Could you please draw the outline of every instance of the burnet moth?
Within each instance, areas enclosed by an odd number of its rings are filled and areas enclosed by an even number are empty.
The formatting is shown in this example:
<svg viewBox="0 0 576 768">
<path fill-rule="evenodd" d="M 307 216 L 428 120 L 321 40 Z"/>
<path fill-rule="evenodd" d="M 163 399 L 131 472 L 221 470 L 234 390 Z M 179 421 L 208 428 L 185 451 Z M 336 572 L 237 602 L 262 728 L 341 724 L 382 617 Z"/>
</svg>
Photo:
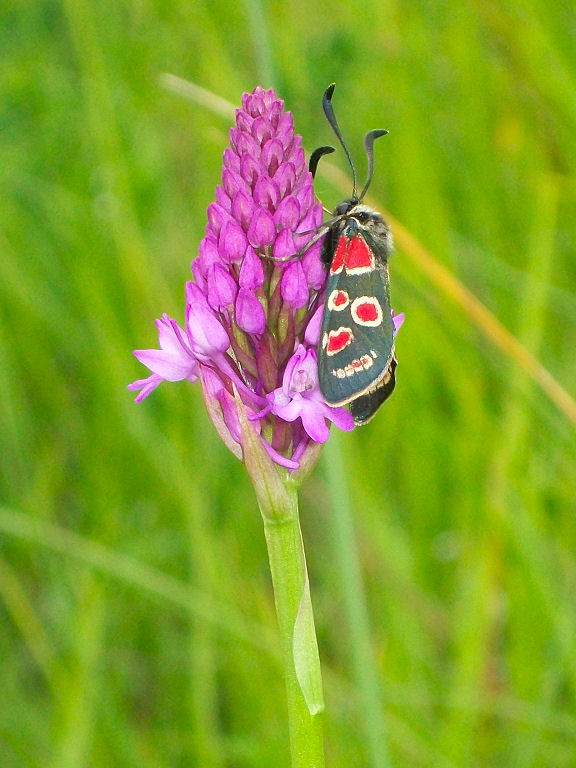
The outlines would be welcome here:
<svg viewBox="0 0 576 768">
<path fill-rule="evenodd" d="M 361 193 L 357 194 L 355 167 L 337 122 L 331 102 L 334 89 L 334 83 L 324 92 L 323 103 L 324 112 L 345 153 L 352 170 L 353 180 L 353 195 L 338 205 L 322 232 L 326 232 L 321 258 L 328 271 L 323 319 L 318 351 L 319 386 L 325 401 L 334 406 L 348 405 L 357 425 L 365 424 L 373 417 L 380 406 L 394 391 L 396 362 L 394 346 L 394 327 L 390 305 L 388 259 L 392 246 L 392 237 L 388 226 L 381 215 L 362 203 L 373 176 L 373 146 L 375 139 L 386 134 L 386 130 L 374 130 L 367 133 L 364 142 L 368 163 L 367 179 Z M 314 176 L 319 159 L 335 149 L 331 147 L 320 147 L 311 155 L 309 167 Z"/>
</svg>

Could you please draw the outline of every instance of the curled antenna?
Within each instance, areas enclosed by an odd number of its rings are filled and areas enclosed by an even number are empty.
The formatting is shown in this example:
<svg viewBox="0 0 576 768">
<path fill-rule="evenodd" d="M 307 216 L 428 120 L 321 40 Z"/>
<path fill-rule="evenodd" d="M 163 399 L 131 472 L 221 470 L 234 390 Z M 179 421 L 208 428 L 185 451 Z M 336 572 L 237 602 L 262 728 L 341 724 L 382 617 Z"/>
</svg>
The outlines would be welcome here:
<svg viewBox="0 0 576 768">
<path fill-rule="evenodd" d="M 389 132 L 383 129 L 377 129 L 379 130 L 374 130 L 367 133 L 364 140 L 364 144 L 368 160 L 368 170 L 367 179 L 359 198 L 359 200 L 362 200 L 368 189 L 372 180 L 374 168 L 374 154 L 373 147 L 375 139 L 385 135 Z"/>
<path fill-rule="evenodd" d="M 334 91 L 335 85 L 333 82 L 327 89 L 324 94 L 322 102 L 324 112 L 346 155 L 352 171 L 353 181 L 353 194 L 352 196 L 355 200 L 357 195 L 356 180 L 356 174 L 354 165 L 349 151 L 345 143 L 336 119 L 334 111 L 331 103 L 331 99 Z"/>
<path fill-rule="evenodd" d="M 322 156 L 329 154 L 335 151 L 335 148 L 331 146 L 322 146 L 318 148 L 311 154 L 309 162 L 309 170 L 314 179 L 317 169 L 318 163 Z"/>
</svg>

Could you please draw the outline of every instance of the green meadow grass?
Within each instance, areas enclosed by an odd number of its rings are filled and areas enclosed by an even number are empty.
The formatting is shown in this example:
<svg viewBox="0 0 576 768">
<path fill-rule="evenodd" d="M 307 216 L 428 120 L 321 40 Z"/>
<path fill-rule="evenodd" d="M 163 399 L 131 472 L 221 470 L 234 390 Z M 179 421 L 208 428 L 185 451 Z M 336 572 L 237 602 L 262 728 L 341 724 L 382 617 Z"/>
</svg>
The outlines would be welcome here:
<svg viewBox="0 0 576 768">
<path fill-rule="evenodd" d="M 334 105 L 362 177 L 364 131 L 384 126 L 391 134 L 377 144 L 372 202 L 398 220 L 398 247 L 391 264 L 393 307 L 407 315 L 398 343 L 397 392 L 368 427 L 333 436 L 301 494 L 301 512 L 325 684 L 327 766 L 383 768 L 557 768 L 576 765 L 576 535 L 575 426 L 576 322 L 576 17 L 571 3 L 553 0 L 272 3 L 212 1 L 14 0 L 1 10 L 0 407 L 0 764 L 4 768 L 281 768 L 289 764 L 283 682 L 265 545 L 253 492 L 241 465 L 225 450 L 207 419 L 198 386 L 166 384 L 137 407 L 124 385 L 145 373 L 130 351 L 157 345 L 153 319 L 165 311 L 183 321 L 184 284 L 205 225 L 232 119 L 160 85 L 166 71 L 193 82 L 234 104 L 257 84 L 277 87 L 309 149 L 334 140 L 319 105 L 324 87 L 337 81 Z M 330 208 L 351 190 L 327 163 L 315 187 Z M 341 151 L 333 162 L 348 174 Z"/>
</svg>

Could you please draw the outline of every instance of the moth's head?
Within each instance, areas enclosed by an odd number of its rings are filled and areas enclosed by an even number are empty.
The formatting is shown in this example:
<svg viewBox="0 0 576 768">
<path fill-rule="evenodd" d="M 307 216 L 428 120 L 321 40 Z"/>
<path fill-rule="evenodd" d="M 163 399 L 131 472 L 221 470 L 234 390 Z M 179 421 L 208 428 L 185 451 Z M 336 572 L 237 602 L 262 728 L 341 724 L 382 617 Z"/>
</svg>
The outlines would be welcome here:
<svg viewBox="0 0 576 768">
<path fill-rule="evenodd" d="M 339 217 L 346 222 L 353 218 L 362 227 L 367 227 L 383 221 L 381 215 L 366 205 L 356 197 L 352 197 L 341 202 L 335 209 L 333 213 L 333 217 Z"/>
<path fill-rule="evenodd" d="M 358 206 L 359 202 L 358 197 L 352 197 L 341 202 L 335 209 L 333 213 L 334 216 L 344 216 L 348 214 L 354 207 Z"/>
<path fill-rule="evenodd" d="M 381 215 L 360 201 L 352 199 L 341 204 L 336 210 L 336 211 L 346 204 L 348 206 L 340 213 L 347 219 L 353 218 L 362 226 L 369 226 L 383 221 Z"/>
<path fill-rule="evenodd" d="M 341 218 L 337 225 L 337 230 L 339 234 L 343 234 L 351 238 L 358 234 L 369 235 L 376 239 L 388 242 L 391 248 L 390 232 L 388 226 L 379 213 L 356 199 L 353 198 L 343 201 L 334 211 L 334 215 Z"/>
</svg>

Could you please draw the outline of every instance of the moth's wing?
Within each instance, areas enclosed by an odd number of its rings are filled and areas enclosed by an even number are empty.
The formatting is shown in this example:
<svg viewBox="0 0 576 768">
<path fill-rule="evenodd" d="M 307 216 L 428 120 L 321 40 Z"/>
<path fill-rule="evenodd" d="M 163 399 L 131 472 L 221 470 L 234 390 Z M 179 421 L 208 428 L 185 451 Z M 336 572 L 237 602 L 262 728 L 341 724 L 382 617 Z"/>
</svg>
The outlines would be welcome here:
<svg viewBox="0 0 576 768">
<path fill-rule="evenodd" d="M 394 352 L 394 329 L 390 309 L 388 268 L 385 262 L 359 274 L 351 274 L 345 269 L 328 275 L 325 308 L 318 353 L 319 387 L 327 403 L 334 405 L 342 405 L 364 394 L 378 382 L 386 373 Z M 361 316 L 369 303 L 374 307 L 377 317 L 371 320 Z M 349 299 L 341 309 L 335 305 L 334 299 L 338 291 Z"/>
<path fill-rule="evenodd" d="M 392 357 L 387 371 L 381 382 L 376 389 L 372 390 L 350 402 L 349 409 L 353 416 L 356 425 L 362 425 L 368 423 L 374 416 L 381 405 L 393 393 L 395 386 L 395 372 L 397 365 L 396 357 Z"/>
</svg>

